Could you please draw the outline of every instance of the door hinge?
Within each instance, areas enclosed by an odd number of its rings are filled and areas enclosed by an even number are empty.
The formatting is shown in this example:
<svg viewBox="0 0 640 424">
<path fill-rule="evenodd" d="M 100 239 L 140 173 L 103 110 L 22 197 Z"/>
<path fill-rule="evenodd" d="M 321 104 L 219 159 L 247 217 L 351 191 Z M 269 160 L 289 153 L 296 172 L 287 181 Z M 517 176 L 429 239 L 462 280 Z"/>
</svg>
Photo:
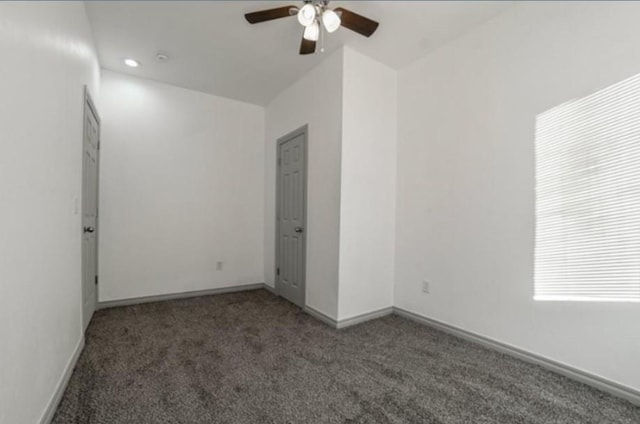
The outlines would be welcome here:
<svg viewBox="0 0 640 424">
<path fill-rule="evenodd" d="M 95 279 L 95 284 L 98 285 L 98 277 L 96 274 Z"/>
<path fill-rule="evenodd" d="M 281 275 L 280 274 L 280 269 L 278 266 L 277 271 L 277 276 Z"/>
<path fill-rule="evenodd" d="M 278 158 L 278 166 L 281 166 L 282 161 L 281 158 Z"/>
</svg>

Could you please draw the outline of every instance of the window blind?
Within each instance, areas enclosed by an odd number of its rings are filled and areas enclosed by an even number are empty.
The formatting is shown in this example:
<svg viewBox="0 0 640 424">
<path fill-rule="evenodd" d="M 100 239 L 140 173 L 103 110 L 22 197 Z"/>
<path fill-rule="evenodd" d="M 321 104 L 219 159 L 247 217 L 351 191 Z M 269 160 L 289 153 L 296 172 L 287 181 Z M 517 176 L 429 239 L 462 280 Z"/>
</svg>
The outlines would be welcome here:
<svg viewBox="0 0 640 424">
<path fill-rule="evenodd" d="M 640 74 L 587 96 L 561 105 L 539 115 L 536 120 L 535 161 L 536 223 L 534 263 L 534 296 L 536 300 L 613 301 L 640 301 Z"/>
</svg>

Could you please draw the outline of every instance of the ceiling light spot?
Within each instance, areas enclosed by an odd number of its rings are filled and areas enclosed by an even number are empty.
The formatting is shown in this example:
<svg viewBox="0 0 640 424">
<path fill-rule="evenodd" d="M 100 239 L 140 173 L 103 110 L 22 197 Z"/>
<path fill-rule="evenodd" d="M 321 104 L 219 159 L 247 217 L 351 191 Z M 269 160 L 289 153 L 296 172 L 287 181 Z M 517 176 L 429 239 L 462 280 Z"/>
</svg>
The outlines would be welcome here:
<svg viewBox="0 0 640 424">
<path fill-rule="evenodd" d="M 136 60 L 129 58 L 125 59 L 124 58 L 124 62 L 127 66 L 135 68 L 140 66 L 140 63 Z"/>
</svg>

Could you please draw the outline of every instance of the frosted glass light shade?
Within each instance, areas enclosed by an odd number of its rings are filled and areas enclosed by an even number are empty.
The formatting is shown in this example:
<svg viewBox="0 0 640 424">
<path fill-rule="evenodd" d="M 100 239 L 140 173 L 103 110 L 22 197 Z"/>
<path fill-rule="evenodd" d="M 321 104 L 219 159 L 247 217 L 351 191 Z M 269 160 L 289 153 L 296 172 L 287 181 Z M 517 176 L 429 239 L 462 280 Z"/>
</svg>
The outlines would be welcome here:
<svg viewBox="0 0 640 424">
<path fill-rule="evenodd" d="M 312 25 L 315 20 L 316 16 L 316 9 L 313 4 L 307 3 L 303 7 L 299 9 L 297 16 L 300 24 L 306 27 Z"/>
<path fill-rule="evenodd" d="M 319 29 L 320 31 L 319 25 L 317 21 L 314 21 L 311 25 L 307 26 L 304 31 L 303 36 L 306 40 L 313 41 L 317 41 L 319 37 Z"/>
<path fill-rule="evenodd" d="M 341 25 L 341 20 L 337 13 L 330 9 L 328 9 L 323 12 L 322 17 L 323 24 L 328 33 L 332 33 L 336 31 Z"/>
</svg>

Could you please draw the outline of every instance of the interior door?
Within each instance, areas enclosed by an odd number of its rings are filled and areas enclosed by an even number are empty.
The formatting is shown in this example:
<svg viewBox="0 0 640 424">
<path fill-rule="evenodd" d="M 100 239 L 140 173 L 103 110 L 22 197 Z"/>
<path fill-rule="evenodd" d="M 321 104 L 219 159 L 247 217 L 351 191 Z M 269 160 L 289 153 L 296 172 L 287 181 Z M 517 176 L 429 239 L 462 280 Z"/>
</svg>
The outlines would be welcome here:
<svg viewBox="0 0 640 424">
<path fill-rule="evenodd" d="M 96 308 L 97 298 L 98 270 L 97 244 L 98 238 L 98 177 L 99 155 L 100 121 L 94 105 L 85 89 L 84 133 L 83 142 L 83 171 L 82 214 L 83 237 L 82 248 L 82 287 L 83 309 L 83 324 L 85 331 Z"/>
<path fill-rule="evenodd" d="M 306 235 L 306 151 L 307 129 L 304 127 L 278 140 L 277 207 L 276 286 L 277 293 L 302 308 L 305 304 Z"/>
</svg>

